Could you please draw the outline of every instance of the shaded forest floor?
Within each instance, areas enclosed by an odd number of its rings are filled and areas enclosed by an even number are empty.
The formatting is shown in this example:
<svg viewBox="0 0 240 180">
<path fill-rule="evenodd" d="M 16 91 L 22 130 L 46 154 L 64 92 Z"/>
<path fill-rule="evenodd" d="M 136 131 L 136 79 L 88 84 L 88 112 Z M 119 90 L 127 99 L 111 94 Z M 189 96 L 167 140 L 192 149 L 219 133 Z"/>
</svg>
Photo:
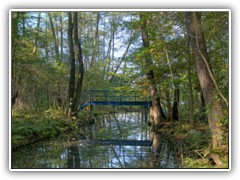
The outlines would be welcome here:
<svg viewBox="0 0 240 180">
<path fill-rule="evenodd" d="M 228 158 L 229 153 L 228 148 L 229 148 L 228 131 L 228 127 L 224 127 L 224 137 L 223 141 L 222 148 L 215 152 L 212 152 L 219 156 L 222 162 L 222 166 L 220 167 L 215 164 L 211 157 L 210 147 L 211 145 L 211 136 L 208 124 L 207 122 L 196 122 L 194 128 L 190 124 L 188 121 L 181 121 L 175 122 L 163 122 L 160 130 L 159 131 L 169 136 L 174 142 L 176 146 L 180 147 L 178 154 L 181 159 L 182 168 L 229 168 L 229 156 Z"/>
</svg>

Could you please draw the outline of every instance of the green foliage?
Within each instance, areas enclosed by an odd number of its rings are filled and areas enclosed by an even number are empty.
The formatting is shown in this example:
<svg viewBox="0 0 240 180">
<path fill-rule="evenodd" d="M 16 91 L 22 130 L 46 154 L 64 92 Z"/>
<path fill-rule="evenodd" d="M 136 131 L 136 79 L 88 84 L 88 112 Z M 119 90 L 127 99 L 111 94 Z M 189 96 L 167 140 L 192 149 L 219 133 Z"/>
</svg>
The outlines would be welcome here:
<svg viewBox="0 0 240 180">
<path fill-rule="evenodd" d="M 200 168 L 198 167 L 205 168 L 219 168 L 217 167 L 213 164 L 210 163 L 208 159 L 199 158 L 195 158 L 185 157 L 187 158 L 183 158 L 182 164 L 183 168 Z"/>
<path fill-rule="evenodd" d="M 58 117 L 46 115 L 40 115 L 40 114 L 36 116 L 34 115 L 25 115 L 19 116 L 16 112 L 13 116 L 12 123 L 12 147 L 14 148 L 43 139 L 47 138 L 51 138 L 56 136 L 69 130 L 71 125 L 69 121 Z"/>
<path fill-rule="evenodd" d="M 200 151 L 195 151 L 190 154 L 192 155 L 183 156 L 182 154 L 182 168 L 219 168 L 213 161 L 213 160 L 208 158 L 208 156 L 210 152 L 206 149 L 203 151 L 207 151 L 205 153 Z M 228 168 L 229 166 L 228 161 L 228 157 L 225 152 L 223 153 L 219 153 L 220 152 L 216 153 L 220 155 L 222 161 L 222 165 L 221 168 Z M 200 154 L 203 153 L 203 155 Z"/>
<path fill-rule="evenodd" d="M 228 127 L 229 126 L 229 122 L 230 118 L 229 120 L 229 114 L 227 106 L 223 111 L 223 115 L 221 119 L 221 122 L 223 126 Z"/>
<path fill-rule="evenodd" d="M 201 149 L 206 146 L 206 145 L 210 143 L 209 140 L 211 139 L 211 135 L 210 132 L 201 132 L 197 130 L 193 129 L 192 129 L 187 132 L 188 136 L 187 137 L 188 148 L 190 151 L 190 149 L 194 150 L 197 149 Z"/>
</svg>

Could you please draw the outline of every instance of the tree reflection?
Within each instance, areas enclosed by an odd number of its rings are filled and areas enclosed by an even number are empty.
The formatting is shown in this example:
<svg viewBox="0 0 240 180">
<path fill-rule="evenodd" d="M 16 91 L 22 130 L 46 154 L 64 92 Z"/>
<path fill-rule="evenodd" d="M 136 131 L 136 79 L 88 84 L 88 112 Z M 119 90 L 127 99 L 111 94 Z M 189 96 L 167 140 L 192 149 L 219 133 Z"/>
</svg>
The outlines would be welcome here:
<svg viewBox="0 0 240 180">
<path fill-rule="evenodd" d="M 61 138 L 50 141 L 44 141 L 35 145 L 35 148 L 27 149 L 23 149 L 25 155 L 21 152 L 17 153 L 13 163 L 14 167 L 27 168 L 108 168 L 171 168 L 175 167 L 174 160 L 174 147 L 172 141 L 167 136 L 157 132 L 152 132 L 152 146 L 140 144 L 123 144 L 130 141 L 135 143 L 149 140 L 150 136 L 149 137 L 150 130 L 146 123 L 147 114 L 143 112 L 133 112 L 131 113 L 123 113 L 111 114 L 96 118 L 94 126 L 88 127 L 83 127 L 79 129 L 78 134 L 68 135 L 72 138 Z M 100 140 L 110 142 L 107 144 L 92 144 L 93 141 L 102 141 Z M 120 144 L 114 144 L 111 142 L 117 142 Z M 87 138 L 77 138 L 82 136 Z M 76 138 L 73 141 L 72 137 Z"/>
<path fill-rule="evenodd" d="M 68 148 L 68 153 L 67 164 L 67 168 L 80 168 L 80 157 L 79 150 L 77 144 L 78 143 L 75 143 L 71 144 Z"/>
<path fill-rule="evenodd" d="M 176 160 L 177 159 L 179 159 L 174 155 L 176 154 L 175 149 L 177 148 L 171 138 L 167 135 L 165 135 L 159 132 L 152 132 L 153 136 L 152 153 L 153 151 L 153 166 L 156 168 L 174 168 L 179 166 L 179 165 Z"/>
</svg>

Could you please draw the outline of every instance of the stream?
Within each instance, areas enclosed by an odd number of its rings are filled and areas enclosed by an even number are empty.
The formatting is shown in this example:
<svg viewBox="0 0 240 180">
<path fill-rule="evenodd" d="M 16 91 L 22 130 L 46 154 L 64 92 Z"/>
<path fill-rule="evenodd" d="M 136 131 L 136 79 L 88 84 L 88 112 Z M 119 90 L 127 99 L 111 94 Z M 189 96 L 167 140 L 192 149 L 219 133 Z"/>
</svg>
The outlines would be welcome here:
<svg viewBox="0 0 240 180">
<path fill-rule="evenodd" d="M 179 158 L 176 154 L 174 144 L 171 139 L 162 134 L 155 135 L 154 144 L 159 146 L 157 155 L 153 155 L 153 144 L 150 140 L 150 135 L 149 128 L 147 124 L 149 116 L 147 112 L 142 111 L 140 112 L 125 112 L 103 115 L 94 119 L 95 124 L 87 127 L 79 127 L 79 132 L 76 134 L 64 134 L 57 138 L 38 142 L 18 149 L 12 152 L 12 158 L 11 160 L 12 168 L 29 169 L 40 169 L 65 168 L 69 169 L 80 168 L 84 169 L 109 168 L 160 168 L 180 168 Z"/>
</svg>

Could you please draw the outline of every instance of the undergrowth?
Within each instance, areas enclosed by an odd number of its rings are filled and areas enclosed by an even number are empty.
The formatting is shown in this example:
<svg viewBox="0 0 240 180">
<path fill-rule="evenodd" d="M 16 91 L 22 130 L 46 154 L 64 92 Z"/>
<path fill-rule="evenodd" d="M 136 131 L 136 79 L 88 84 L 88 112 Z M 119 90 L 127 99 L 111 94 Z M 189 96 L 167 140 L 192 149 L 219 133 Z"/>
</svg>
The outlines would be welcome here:
<svg viewBox="0 0 240 180">
<path fill-rule="evenodd" d="M 52 110 L 52 111 L 48 110 L 38 114 L 36 114 L 29 112 L 13 112 L 12 114 L 11 125 L 11 139 L 12 149 L 38 141 L 43 139 L 50 138 L 54 137 L 69 130 L 71 127 L 71 122 L 63 117 L 60 112 Z"/>
</svg>

